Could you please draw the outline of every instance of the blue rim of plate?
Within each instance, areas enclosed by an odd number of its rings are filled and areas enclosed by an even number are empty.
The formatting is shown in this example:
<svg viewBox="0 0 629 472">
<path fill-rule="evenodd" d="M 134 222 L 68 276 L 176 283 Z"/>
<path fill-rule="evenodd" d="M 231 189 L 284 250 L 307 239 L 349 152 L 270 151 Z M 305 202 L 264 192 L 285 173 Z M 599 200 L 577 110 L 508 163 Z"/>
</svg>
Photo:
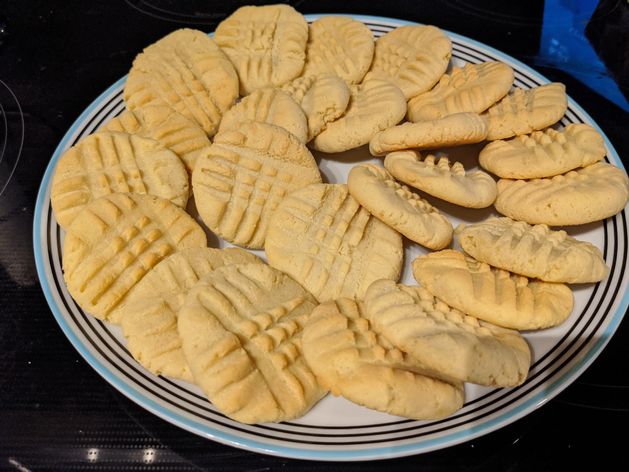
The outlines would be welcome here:
<svg viewBox="0 0 629 472">
<path fill-rule="evenodd" d="M 433 429 L 423 434 L 400 436 L 396 434 L 423 428 L 426 423 L 407 420 L 375 425 L 329 426 L 295 424 L 258 425 L 267 432 L 279 431 L 280 437 L 254 433 L 212 411 L 221 420 L 210 424 L 192 419 L 182 410 L 166 406 L 140 384 L 133 385 L 114 371 L 115 366 L 103 358 L 94 347 L 86 344 L 87 335 L 70 322 L 66 315 L 72 310 L 67 304 L 63 309 L 57 297 L 65 303 L 72 301 L 59 283 L 59 267 L 54 266 L 50 243 L 51 212 L 49 202 L 49 187 L 56 162 L 75 136 L 77 140 L 86 130 L 85 122 L 97 109 L 101 114 L 104 101 L 123 88 L 124 76 L 96 98 L 77 119 L 60 142 L 43 176 L 36 203 L 33 227 L 33 243 L 38 276 L 48 304 L 62 330 L 79 353 L 107 382 L 140 406 L 178 427 L 221 443 L 261 453 L 299 459 L 353 461 L 391 458 L 428 452 L 468 441 L 496 430 L 530 413 L 558 394 L 575 380 L 599 355 L 619 325 L 629 304 L 626 271 L 627 229 L 626 210 L 602 223 L 605 239 L 604 255 L 607 262 L 612 258 L 612 270 L 604 288 L 601 282 L 595 285 L 588 304 L 574 324 L 585 322 L 578 336 L 560 346 L 563 350 L 556 359 L 540 359 L 530 368 L 533 375 L 540 376 L 552 368 L 547 383 L 540 381 L 525 391 L 526 383 L 515 389 L 496 389 L 484 396 L 486 401 L 475 410 L 487 410 L 481 423 L 473 415 L 475 407 L 457 417 L 470 416 L 470 419 L 438 429 L 450 419 L 428 423 Z M 516 80 L 526 87 L 549 82 L 546 78 L 528 66 L 501 52 L 472 39 L 447 31 L 454 47 L 453 56 L 473 62 L 492 59 L 504 61 L 516 68 Z M 311 437 L 303 432 L 311 428 L 313 437 L 327 437 L 332 435 L 318 432 L 327 429 L 349 432 L 343 436 L 349 438 L 362 436 L 355 431 L 368 430 L 363 435 L 370 437 L 393 435 L 393 439 L 334 442 L 319 441 L 315 449 L 304 446 L 318 442 L 285 439 L 281 434 Z M 615 150 L 601 129 L 581 107 L 569 98 L 570 121 L 585 122 L 596 128 L 604 137 L 609 160 L 618 167 L 625 169 Z M 374 16 L 344 14 L 366 23 L 376 36 L 398 26 L 419 24 L 410 21 Z M 168 383 L 179 399 L 199 403 L 198 396 L 163 378 L 139 371 L 139 378 Z M 594 294 L 603 291 L 590 319 L 582 320 L 591 303 L 595 303 Z M 608 232 L 617 238 L 612 240 L 614 250 L 607 251 Z M 592 321 L 596 323 L 594 330 L 587 331 L 587 340 L 580 337 Z M 84 322 L 104 329 L 104 323 L 92 319 Z M 304 15 L 309 22 L 326 15 L 322 14 Z M 606 301 L 605 314 L 598 319 L 600 308 Z M 617 247 L 622 232 L 622 255 Z M 280 428 L 285 425 L 293 427 L 288 433 Z M 576 341 L 584 341 L 575 348 Z M 364 445 L 354 449 L 357 443 Z"/>
</svg>

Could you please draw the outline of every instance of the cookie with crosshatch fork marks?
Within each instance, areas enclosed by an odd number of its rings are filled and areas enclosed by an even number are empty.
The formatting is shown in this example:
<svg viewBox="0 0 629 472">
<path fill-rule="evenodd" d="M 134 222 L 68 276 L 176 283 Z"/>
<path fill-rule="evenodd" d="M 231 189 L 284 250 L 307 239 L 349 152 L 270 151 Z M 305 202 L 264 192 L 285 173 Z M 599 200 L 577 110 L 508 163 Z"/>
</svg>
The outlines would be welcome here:
<svg viewBox="0 0 629 472">
<path fill-rule="evenodd" d="M 205 232 L 185 211 L 166 200 L 148 195 L 121 193 L 114 193 L 95 200 L 86 205 L 67 229 L 63 251 L 63 271 L 68 290 L 76 302 L 88 313 L 100 319 L 106 319 L 132 288 L 159 262 L 173 252 L 194 247 L 205 247 L 207 243 Z"/>
<path fill-rule="evenodd" d="M 342 184 L 314 184 L 288 195 L 279 205 L 269 226 L 265 249 L 269 264 L 287 273 L 300 283 L 321 302 L 343 297 L 361 297 L 372 281 L 383 278 L 398 279 L 401 270 L 403 255 L 402 239 L 399 233 L 371 215 L 349 194 L 347 186 Z"/>
<path fill-rule="evenodd" d="M 282 199 L 292 192 L 310 184 L 321 182 L 321 176 L 315 160 L 305 145 L 289 132 L 276 126 L 264 123 L 246 122 L 234 129 L 218 133 L 207 155 L 199 159 L 192 176 L 192 183 L 196 206 L 202 219 L 211 230 L 229 242 L 251 248 L 262 248 L 271 216 Z"/>
<path fill-rule="evenodd" d="M 463 405 L 464 397 L 462 382 L 444 380 L 427 376 L 432 372 L 411 356 L 392 346 L 388 340 L 372 330 L 369 322 L 365 317 L 363 303 L 346 297 L 320 305 L 313 311 L 304 329 L 302 339 L 304 356 L 321 384 L 335 395 L 340 395 L 356 403 L 379 411 L 414 419 L 436 419 L 451 415 Z"/>
<path fill-rule="evenodd" d="M 203 277 L 190 291 L 178 315 L 178 330 L 182 341 L 183 351 L 196 382 L 214 405 L 222 412 L 235 420 L 246 423 L 277 422 L 299 417 L 306 413 L 325 393 L 303 358 L 301 346 L 301 334 L 305 323 L 316 305 L 314 298 L 289 276 L 264 264 L 234 264 L 217 269 Z"/>
</svg>

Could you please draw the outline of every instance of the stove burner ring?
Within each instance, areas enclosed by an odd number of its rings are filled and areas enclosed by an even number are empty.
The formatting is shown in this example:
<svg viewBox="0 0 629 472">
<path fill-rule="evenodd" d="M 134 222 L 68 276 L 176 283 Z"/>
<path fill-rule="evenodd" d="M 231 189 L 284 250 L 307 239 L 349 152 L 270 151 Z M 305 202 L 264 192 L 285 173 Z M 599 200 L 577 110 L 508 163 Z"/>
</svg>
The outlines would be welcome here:
<svg viewBox="0 0 629 472">
<path fill-rule="evenodd" d="M 180 23 L 215 24 L 226 17 L 228 13 L 224 11 L 202 11 L 211 3 L 192 1 L 183 2 L 164 0 L 124 0 L 129 6 L 138 11 L 154 18 Z"/>
<path fill-rule="evenodd" d="M 0 79 L 0 197 L 4 192 L 17 167 L 23 149 L 25 133 L 25 128 L 23 112 L 19 102 L 16 96 L 9 86 Z"/>
</svg>

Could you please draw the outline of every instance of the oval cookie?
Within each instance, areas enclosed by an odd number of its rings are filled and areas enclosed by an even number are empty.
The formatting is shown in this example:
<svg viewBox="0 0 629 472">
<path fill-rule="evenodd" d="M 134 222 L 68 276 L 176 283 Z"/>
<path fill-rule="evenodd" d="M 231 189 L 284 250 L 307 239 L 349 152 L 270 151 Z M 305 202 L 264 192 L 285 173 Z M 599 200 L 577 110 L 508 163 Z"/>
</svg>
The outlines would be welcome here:
<svg viewBox="0 0 629 472">
<path fill-rule="evenodd" d="M 51 202 L 57 222 L 66 230 L 78 214 L 89 202 L 106 195 L 119 192 L 128 192 L 154 195 L 169 200 L 180 207 L 185 207 L 189 196 L 188 174 L 181 160 L 171 151 L 155 140 L 125 133 L 101 131 L 85 137 L 65 152 L 57 163 L 51 186 Z"/>
<path fill-rule="evenodd" d="M 479 155 L 479 162 L 482 167 L 502 178 L 515 179 L 529 179 L 549 177 L 565 173 L 576 168 L 588 166 L 603 159 L 606 151 L 602 136 L 594 129 L 587 124 L 569 124 L 565 129 L 558 131 L 551 128 L 541 131 L 536 131 L 529 135 L 522 135 L 506 141 L 501 140 L 492 142 L 483 148 Z"/>
<path fill-rule="evenodd" d="M 598 282 L 607 276 L 608 270 L 600 250 L 591 243 L 573 238 L 564 231 L 551 230 L 545 225 L 532 226 L 522 221 L 515 221 L 507 217 L 498 218 L 492 217 L 482 222 L 469 225 L 460 225 L 455 232 L 458 241 L 463 250 L 476 259 L 508 271 L 549 282 L 577 283 Z"/>
<path fill-rule="evenodd" d="M 124 97 L 126 107 L 131 110 L 149 105 L 168 106 L 197 124 L 211 137 L 216 133 L 223 113 L 232 106 L 238 96 L 238 77 L 228 58 L 208 35 L 200 31 L 189 29 L 181 29 L 173 32 L 148 47 L 135 58 L 125 84 Z"/>
<path fill-rule="evenodd" d="M 445 250 L 416 258 L 413 262 L 413 273 L 416 280 L 427 290 L 440 300 L 464 313 L 503 327 L 520 330 L 531 330 L 547 328 L 558 325 L 565 321 L 570 314 L 574 303 L 572 291 L 564 284 L 529 280 L 525 277 L 512 274 L 504 270 L 492 268 L 488 264 L 480 262 L 457 251 Z"/>
<path fill-rule="evenodd" d="M 502 98 L 510 91 L 514 78 L 513 69 L 507 65 L 499 62 L 484 62 L 479 64 L 468 64 L 461 68 L 455 67 L 450 74 L 443 75 L 435 87 L 431 90 L 417 96 L 409 101 L 407 116 L 409 120 L 413 122 L 435 120 L 451 114 L 463 112 L 481 113 Z"/>
<path fill-rule="evenodd" d="M 384 168 L 371 164 L 363 164 L 352 167 L 348 177 L 348 188 L 351 195 L 365 208 L 373 215 L 411 240 L 431 249 L 440 249 L 445 247 L 451 242 L 453 229 L 449 220 L 434 207 L 404 186 L 399 184 Z"/>
<path fill-rule="evenodd" d="M 372 66 L 366 78 L 377 78 L 389 80 L 399 86 L 408 100 L 432 88 L 446 71 L 451 55 L 452 46 L 449 38 L 439 29 L 433 26 L 413 26 L 398 27 L 379 38 L 376 42 Z"/>
<path fill-rule="evenodd" d="M 348 17 L 336 16 L 325 16 L 314 21 L 309 28 L 309 34 L 306 51 L 306 61 L 302 75 L 306 77 L 321 74 L 334 74 L 350 84 L 360 83 L 371 65 L 374 52 L 374 40 L 371 30 L 361 22 Z"/>
<path fill-rule="evenodd" d="M 421 161 L 419 153 L 412 151 L 401 151 L 388 154 L 384 162 L 385 168 L 397 179 L 413 187 L 449 202 L 468 208 L 484 208 L 490 206 L 495 200 L 497 192 L 496 184 L 492 177 L 482 171 L 476 170 L 467 172 L 459 162 L 450 163 L 448 157 L 442 157 L 437 160 L 434 155 L 429 155 Z"/>
<path fill-rule="evenodd" d="M 84 310 L 99 319 L 106 319 L 136 284 L 159 262 L 173 252 L 194 247 L 203 247 L 207 245 L 205 232 L 184 210 L 161 198 L 147 195 L 120 193 L 115 193 L 95 200 L 87 204 L 68 227 L 64 243 L 63 256 L 64 279 L 72 297 Z"/>
<path fill-rule="evenodd" d="M 236 129 L 218 133 L 207 155 L 198 161 L 192 176 L 192 183 L 196 206 L 202 219 L 211 230 L 229 242 L 251 248 L 262 248 L 271 216 L 280 202 L 290 193 L 307 185 L 321 181 L 321 176 L 315 160 L 303 143 L 290 133 L 279 127 L 263 123 L 245 122 Z"/>
<path fill-rule="evenodd" d="M 359 85 L 354 85 L 350 88 L 351 96 L 348 108 L 342 117 L 327 124 L 326 129 L 315 138 L 312 145 L 314 149 L 328 153 L 341 152 L 367 144 L 378 131 L 385 129 L 396 124 L 402 120 L 406 112 L 406 103 L 403 95 L 399 88 L 388 81 L 374 79 L 365 81 Z"/>
<path fill-rule="evenodd" d="M 398 279 L 402 267 L 403 250 L 401 236 L 397 232 L 369 214 L 349 193 L 346 184 L 315 184 L 296 191 L 286 197 L 279 205 L 269 226 L 265 249 L 269 264 L 287 273 L 300 283 L 321 302 L 343 297 L 361 297 L 371 282 L 381 278 Z"/>
<path fill-rule="evenodd" d="M 407 354 L 394 347 L 385 339 L 373 331 L 365 317 L 363 304 L 346 297 L 317 306 L 303 329 L 303 350 L 305 358 L 321 384 L 335 395 L 340 395 L 355 403 L 380 411 L 413 419 L 435 419 L 448 416 L 463 406 L 464 397 L 463 385 L 459 382 L 448 382 L 427 376 L 420 363 Z"/>
<path fill-rule="evenodd" d="M 280 86 L 300 75 L 304 66 L 306 44 L 308 37 L 308 27 L 304 17 L 291 6 L 278 4 L 261 6 L 242 6 L 219 24 L 215 32 L 215 40 L 234 65 L 239 77 L 241 95 L 246 95 L 259 88 L 271 86 L 275 87 Z"/>
<path fill-rule="evenodd" d="M 400 285 L 388 280 L 379 280 L 370 286 L 364 298 L 366 316 L 374 330 L 384 336 L 396 347 L 414 357 L 424 365 L 452 378 L 488 386 L 515 386 L 524 382 L 528 373 L 530 362 L 530 350 L 524 338 L 516 331 L 500 327 L 466 315 L 438 300 L 424 288 Z"/>
<path fill-rule="evenodd" d="M 605 219 L 622 211 L 629 199 L 629 179 L 624 171 L 610 164 L 599 162 L 593 165 L 550 178 L 529 180 L 530 181 L 501 179 L 497 183 L 498 193 L 495 203 L 496 210 L 504 215 L 533 224 L 546 224 L 550 226 L 563 226 L 584 224 Z"/>
<path fill-rule="evenodd" d="M 186 359 L 196 382 L 216 408 L 231 418 L 244 423 L 280 422 L 302 416 L 325 394 L 303 357 L 301 349 L 301 334 L 304 324 L 316 305 L 315 300 L 297 283 L 286 275 L 264 264 L 236 264 L 219 268 L 203 277 L 190 291 L 178 315 L 178 329 Z"/>
</svg>

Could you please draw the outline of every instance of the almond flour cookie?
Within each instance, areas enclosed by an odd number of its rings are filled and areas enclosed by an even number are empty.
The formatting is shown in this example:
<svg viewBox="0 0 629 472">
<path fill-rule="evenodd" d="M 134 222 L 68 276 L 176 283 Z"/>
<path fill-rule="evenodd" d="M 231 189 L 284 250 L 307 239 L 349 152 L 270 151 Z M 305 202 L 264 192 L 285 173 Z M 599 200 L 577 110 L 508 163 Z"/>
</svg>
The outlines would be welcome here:
<svg viewBox="0 0 629 472">
<path fill-rule="evenodd" d="M 134 111 L 126 110 L 120 115 L 105 123 L 99 131 L 125 132 L 156 140 L 176 154 L 183 162 L 189 174 L 191 174 L 198 156 L 207 151 L 210 144 L 207 134 L 196 124 L 168 106 L 147 106 L 138 108 Z"/>
<path fill-rule="evenodd" d="M 550 230 L 545 224 L 532 226 L 522 221 L 515 221 L 505 217 L 499 218 L 492 217 L 480 223 L 469 225 L 460 225 L 455 232 L 458 242 L 465 252 L 478 260 L 508 271 L 549 282 L 578 283 L 599 282 L 607 276 L 608 270 L 600 250 L 591 243 L 577 240 L 563 231 Z"/>
<path fill-rule="evenodd" d="M 95 133 L 84 138 L 65 152 L 57 163 L 51 186 L 51 203 L 57 222 L 66 230 L 82 209 L 94 199 L 117 192 L 127 192 L 155 195 L 169 200 L 178 206 L 185 208 L 189 194 L 188 174 L 181 160 L 171 151 L 155 140 L 124 133 L 103 131 Z"/>
<path fill-rule="evenodd" d="M 309 34 L 306 50 L 306 62 L 302 73 L 303 77 L 322 74 L 334 74 L 350 84 L 360 83 L 371 65 L 374 52 L 374 40 L 371 30 L 361 22 L 348 17 L 336 16 L 326 16 L 316 20 L 310 25 Z"/>
<path fill-rule="evenodd" d="M 122 325 L 124 335 L 128 342 L 128 349 L 136 360 L 147 369 L 157 375 L 163 375 L 177 378 L 192 382 L 192 376 L 181 349 L 181 342 L 177 329 L 177 314 L 188 292 L 199 279 L 216 268 L 231 264 L 252 263 L 263 263 L 256 256 L 244 250 L 236 248 L 221 249 L 198 247 L 177 252 L 165 258 L 143 277 L 129 292 L 122 302 L 110 313 L 109 320 Z"/>
<path fill-rule="evenodd" d="M 254 121 L 278 126 L 290 132 L 302 142 L 307 142 L 308 128 L 306 117 L 300 105 L 288 94 L 279 89 L 271 88 L 262 88 L 255 91 L 245 97 L 238 103 L 224 114 L 218 132 L 236 128 L 245 121 Z"/>
<path fill-rule="evenodd" d="M 294 192 L 286 197 L 279 205 L 269 225 L 265 248 L 269 264 L 290 275 L 301 284 L 321 302 L 332 300 L 341 297 L 361 297 L 371 282 L 383 278 L 398 280 L 402 266 L 403 250 L 400 234 L 369 214 L 349 193 L 346 185 L 315 184 Z"/>
<path fill-rule="evenodd" d="M 550 178 L 529 180 L 530 181 L 501 179 L 497 183 L 498 195 L 495 202 L 496 210 L 504 215 L 533 224 L 546 224 L 550 226 L 558 226 L 579 225 L 601 220 L 615 215 L 623 210 L 629 198 L 629 179 L 624 171 L 610 164 L 599 162 L 593 165 Z"/>
<path fill-rule="evenodd" d="M 288 276 L 264 264 L 236 264 L 222 267 L 204 276 L 190 291 L 178 315 L 178 329 L 186 359 L 196 382 L 216 408 L 234 420 L 246 423 L 279 422 L 303 416 L 325 393 L 303 358 L 301 347 L 301 332 L 316 303 L 312 296 Z"/>
<path fill-rule="evenodd" d="M 381 37 L 376 42 L 373 63 L 366 78 L 376 78 L 390 80 L 402 89 L 407 100 L 431 89 L 446 71 L 451 55 L 452 48 L 450 39 L 440 30 L 433 26 L 417 26 L 398 27 Z"/>
<path fill-rule="evenodd" d="M 425 366 L 452 378 L 488 386 L 517 386 L 525 381 L 530 365 L 530 352 L 527 343 L 517 331 L 499 327 L 466 315 L 438 300 L 424 288 L 399 285 L 389 280 L 380 280 L 369 286 L 364 301 L 366 318 L 370 321 L 372 329 L 386 338 L 396 347 L 414 357 Z"/>
<path fill-rule="evenodd" d="M 238 96 L 238 77 L 230 61 L 213 40 L 203 32 L 190 29 L 181 29 L 173 32 L 148 47 L 140 54 L 134 60 L 125 85 L 124 98 L 127 109 L 134 110 L 149 105 L 168 106 L 197 124 L 211 137 L 216 133 L 223 113 L 232 106 Z"/>
<path fill-rule="evenodd" d="M 530 133 L 533 131 L 543 129 L 554 124 L 562 118 L 567 108 L 567 98 L 564 85 L 560 83 L 552 83 L 527 90 L 517 88 L 498 103 L 489 108 L 482 116 L 488 120 L 488 130 L 487 139 L 492 141 Z"/>
<path fill-rule="evenodd" d="M 576 168 L 588 166 L 603 159 L 606 151 L 602 136 L 594 129 L 587 124 L 569 124 L 565 129 L 558 131 L 551 128 L 541 131 L 536 131 L 529 135 L 522 135 L 506 141 L 499 140 L 490 143 L 482 149 L 479 155 L 479 161 L 481 166 L 500 177 L 511 179 L 528 179 L 550 177 L 565 173 Z"/>
<path fill-rule="evenodd" d="M 512 274 L 504 270 L 492 268 L 488 264 L 480 262 L 457 251 L 445 250 L 416 258 L 413 262 L 413 273 L 416 280 L 427 290 L 440 300 L 464 313 L 503 327 L 520 330 L 542 329 L 558 325 L 567 319 L 573 308 L 573 294 L 569 287 L 563 284 L 538 281 L 530 281 L 525 277 Z"/>
<path fill-rule="evenodd" d="M 406 123 L 386 129 L 375 134 L 369 143 L 370 152 L 375 156 L 381 156 L 393 151 L 409 149 L 433 149 L 450 146 L 456 146 L 480 142 L 486 138 L 488 129 L 485 121 L 477 113 L 457 113 L 437 120 L 414 123 Z"/>
<path fill-rule="evenodd" d="M 371 164 L 355 165 L 351 170 L 348 177 L 348 188 L 351 195 L 366 209 L 373 215 L 411 240 L 431 249 L 440 249 L 445 247 L 451 242 L 453 229 L 449 220 L 434 207 L 404 186 L 399 184 L 384 168 Z"/>
<path fill-rule="evenodd" d="M 262 6 L 244 6 L 238 9 L 218 25 L 215 32 L 215 40 L 234 65 L 239 77 L 241 95 L 246 95 L 257 89 L 270 86 L 278 87 L 299 76 L 303 69 L 306 55 L 305 51 L 308 38 L 308 26 L 303 16 L 291 6 L 277 4 Z"/>
<path fill-rule="evenodd" d="M 63 266 L 64 278 L 69 292 L 82 309 L 99 319 L 105 320 L 137 283 L 159 262 L 173 252 L 194 247 L 203 247 L 207 245 L 205 232 L 185 211 L 166 200 L 154 196 L 126 193 L 114 193 L 90 202 L 76 217 L 67 230 L 63 251 Z"/>
<path fill-rule="evenodd" d="M 426 376 L 426 372 L 418 361 L 393 346 L 385 339 L 373 331 L 365 317 L 363 304 L 346 297 L 317 306 L 303 329 L 303 351 L 307 362 L 317 376 L 319 383 L 337 396 L 342 396 L 353 402 L 379 411 L 414 419 L 436 419 L 448 416 L 463 406 L 464 397 L 463 385 L 459 382 L 447 382 Z"/>
<path fill-rule="evenodd" d="M 336 153 L 359 147 L 369 142 L 376 133 L 400 122 L 406 113 L 406 102 L 401 90 L 390 82 L 384 80 L 373 79 L 365 80 L 362 84 L 351 86 L 350 90 L 351 96 L 348 108 L 343 116 L 335 121 L 328 123 L 325 130 L 314 139 L 312 145 L 314 149 L 328 153 Z"/>
<path fill-rule="evenodd" d="M 415 97 L 408 102 L 408 119 L 413 122 L 435 120 L 451 114 L 463 112 L 481 113 L 506 95 L 512 86 L 514 78 L 513 69 L 507 65 L 499 62 L 485 62 L 478 64 L 468 64 L 461 68 L 455 67 L 450 74 L 443 75 L 435 87 L 431 90 Z"/>
<path fill-rule="evenodd" d="M 279 127 L 263 123 L 248 122 L 239 125 L 237 129 L 225 131 L 217 134 L 207 156 L 200 158 L 191 177 L 196 206 L 202 219 L 211 230 L 229 242 L 251 248 L 262 248 L 271 216 L 280 202 L 288 194 L 309 184 L 321 182 L 321 176 L 315 160 L 304 144 L 289 132 Z"/>
<path fill-rule="evenodd" d="M 388 154 L 384 162 L 385 168 L 397 179 L 411 186 L 449 202 L 468 208 L 484 208 L 490 206 L 495 200 L 497 191 L 495 182 L 491 176 L 479 170 L 466 172 L 462 165 L 458 162 L 450 163 L 448 157 L 442 157 L 437 160 L 434 155 L 429 155 L 422 161 L 418 152 L 413 151 L 399 151 Z"/>
<path fill-rule="evenodd" d="M 350 98 L 350 90 L 344 80 L 334 75 L 320 75 L 314 76 L 300 77 L 290 82 L 282 87 L 301 107 L 307 118 L 308 132 L 307 142 L 311 140 L 322 132 L 328 124 L 342 116 L 348 107 Z"/>
</svg>

